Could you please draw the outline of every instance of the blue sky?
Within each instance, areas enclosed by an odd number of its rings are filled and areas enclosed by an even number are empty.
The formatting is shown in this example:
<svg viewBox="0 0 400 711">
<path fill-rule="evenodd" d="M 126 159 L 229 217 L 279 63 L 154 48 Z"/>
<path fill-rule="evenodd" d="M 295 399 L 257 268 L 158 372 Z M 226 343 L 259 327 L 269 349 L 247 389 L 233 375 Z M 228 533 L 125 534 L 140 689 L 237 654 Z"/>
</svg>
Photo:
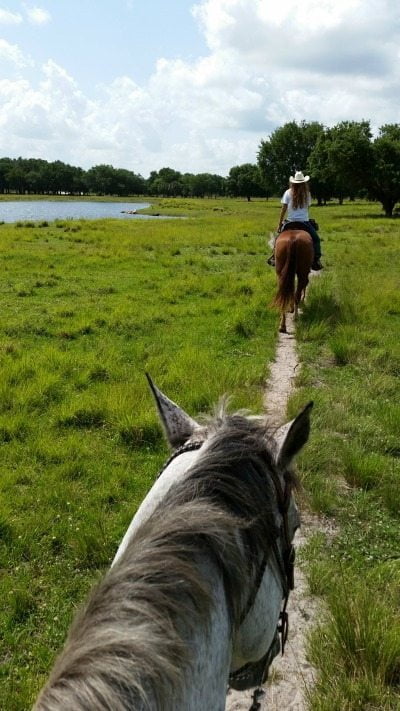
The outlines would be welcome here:
<svg viewBox="0 0 400 711">
<path fill-rule="evenodd" d="M 0 155 L 57 159 L 87 168 L 101 162 L 147 174 L 166 165 L 185 172 L 211 172 L 226 175 L 232 165 L 255 161 L 260 140 L 288 120 L 318 120 L 328 126 L 345 119 L 370 119 L 374 129 L 387 122 L 400 122 L 400 4 L 395 0 L 286 0 L 281 5 L 274 0 L 93 0 L 51 0 L 0 2 Z"/>
<path fill-rule="evenodd" d="M 20 1 L 0 6 L 22 17 L 22 21 L 14 24 L 0 23 L 1 36 L 11 42 L 19 45 L 39 63 L 51 58 L 73 76 L 79 79 L 79 83 L 86 91 L 90 91 L 100 82 L 108 82 L 126 73 L 138 82 L 146 81 L 153 71 L 158 57 L 174 58 L 179 57 L 190 62 L 200 54 L 207 51 L 206 44 L 190 11 L 194 0 L 180 0 L 174 3 L 167 0 L 107 0 L 59 0 L 55 2 L 40 2 L 40 8 L 48 12 L 48 20 L 34 24 L 26 20 L 25 6 Z"/>
</svg>

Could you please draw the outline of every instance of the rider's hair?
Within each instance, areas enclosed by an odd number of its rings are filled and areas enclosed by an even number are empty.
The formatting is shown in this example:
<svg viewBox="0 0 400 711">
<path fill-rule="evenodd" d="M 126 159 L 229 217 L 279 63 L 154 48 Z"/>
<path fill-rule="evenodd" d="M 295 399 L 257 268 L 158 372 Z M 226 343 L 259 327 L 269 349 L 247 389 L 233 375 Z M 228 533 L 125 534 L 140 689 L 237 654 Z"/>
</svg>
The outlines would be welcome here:
<svg viewBox="0 0 400 711">
<path fill-rule="evenodd" d="M 291 183 L 291 190 L 292 204 L 294 209 L 308 207 L 309 196 L 310 194 L 309 190 L 308 183 L 304 182 L 305 183 Z"/>
</svg>

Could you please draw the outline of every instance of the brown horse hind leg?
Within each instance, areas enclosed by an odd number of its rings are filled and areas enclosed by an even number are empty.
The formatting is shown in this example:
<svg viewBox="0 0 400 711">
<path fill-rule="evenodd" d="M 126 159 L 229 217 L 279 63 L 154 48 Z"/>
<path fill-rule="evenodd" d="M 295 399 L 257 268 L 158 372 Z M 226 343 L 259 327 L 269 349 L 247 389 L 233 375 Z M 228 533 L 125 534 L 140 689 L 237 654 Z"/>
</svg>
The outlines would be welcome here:
<svg viewBox="0 0 400 711">
<path fill-rule="evenodd" d="M 286 324 L 286 316 L 285 311 L 282 311 L 281 314 L 281 318 L 279 328 L 279 332 L 282 333 L 287 333 Z"/>
</svg>

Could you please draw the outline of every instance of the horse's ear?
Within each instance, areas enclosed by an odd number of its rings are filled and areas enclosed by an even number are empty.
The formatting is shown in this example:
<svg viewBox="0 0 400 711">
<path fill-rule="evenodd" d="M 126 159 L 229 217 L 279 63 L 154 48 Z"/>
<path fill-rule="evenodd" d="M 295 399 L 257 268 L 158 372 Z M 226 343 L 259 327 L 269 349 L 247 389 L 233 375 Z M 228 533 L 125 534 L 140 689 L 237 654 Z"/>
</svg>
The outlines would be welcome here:
<svg viewBox="0 0 400 711">
<path fill-rule="evenodd" d="M 167 440 L 171 447 L 176 448 L 184 444 L 199 426 L 197 422 L 188 415 L 175 403 L 166 396 L 156 387 L 148 373 L 145 373 L 156 403 L 158 412 L 166 435 Z"/>
<path fill-rule="evenodd" d="M 296 418 L 285 426 L 285 433 L 278 445 L 278 451 L 276 457 L 276 461 L 279 468 L 283 469 L 287 468 L 295 456 L 301 449 L 307 441 L 310 433 L 310 413 L 314 403 L 310 401 L 299 414 Z"/>
</svg>

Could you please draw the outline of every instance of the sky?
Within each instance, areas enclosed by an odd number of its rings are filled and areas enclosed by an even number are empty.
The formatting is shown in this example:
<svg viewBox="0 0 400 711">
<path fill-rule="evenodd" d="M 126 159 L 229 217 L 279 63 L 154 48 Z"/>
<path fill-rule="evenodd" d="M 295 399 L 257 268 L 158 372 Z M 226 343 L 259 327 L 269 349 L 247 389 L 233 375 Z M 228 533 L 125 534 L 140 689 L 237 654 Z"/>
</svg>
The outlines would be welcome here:
<svg viewBox="0 0 400 711">
<path fill-rule="evenodd" d="M 328 127 L 342 120 L 370 120 L 373 130 L 386 123 L 400 123 L 400 0 L 177 0 L 37 0 L 37 2 L 0 1 L 0 157 L 30 157 L 61 161 L 87 169 L 102 162 L 149 177 L 150 171 L 170 167 L 183 172 L 228 174 L 231 167 L 247 162 L 256 163 L 259 143 L 287 121 L 319 121 Z"/>
</svg>

